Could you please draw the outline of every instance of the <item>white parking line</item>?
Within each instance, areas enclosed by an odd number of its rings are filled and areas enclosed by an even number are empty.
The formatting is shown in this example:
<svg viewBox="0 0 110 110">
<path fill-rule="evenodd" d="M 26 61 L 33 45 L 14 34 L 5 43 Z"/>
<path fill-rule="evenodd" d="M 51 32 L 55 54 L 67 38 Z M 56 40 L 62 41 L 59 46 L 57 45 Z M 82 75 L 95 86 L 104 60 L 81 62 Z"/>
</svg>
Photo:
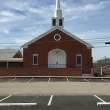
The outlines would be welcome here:
<svg viewBox="0 0 110 110">
<path fill-rule="evenodd" d="M 52 94 L 47 105 L 50 106 L 52 102 L 53 96 Z"/>
<path fill-rule="evenodd" d="M 95 97 L 104 103 L 105 103 L 105 101 L 101 99 L 101 98 L 96 95 L 93 96 Z"/>
<path fill-rule="evenodd" d="M 49 78 L 48 82 L 50 82 L 51 78 Z"/>
<path fill-rule="evenodd" d="M 110 81 L 104 79 L 100 79 L 107 82 L 110 82 Z"/>
<path fill-rule="evenodd" d="M 33 106 L 37 105 L 37 103 L 0 103 L 0 106 Z"/>
<path fill-rule="evenodd" d="M 8 83 L 12 81 L 16 80 L 16 76 L 15 78 L 10 80 L 9 82 L 8 80 Z"/>
<path fill-rule="evenodd" d="M 66 80 L 67 78 L 67 83 L 69 81 L 67 77 Z"/>
<path fill-rule="evenodd" d="M 31 82 L 33 79 L 32 77 L 28 82 L 27 80 L 27 83 Z"/>
<path fill-rule="evenodd" d="M 104 102 L 106 103 L 102 102 L 98 102 L 97 105 L 97 106 L 104 105 L 109 105 L 110 107 L 110 102 Z"/>
<path fill-rule="evenodd" d="M 106 102 L 102 99 L 96 95 L 94 95 L 95 97 L 101 101 L 103 102 L 97 102 L 97 106 L 104 105 L 109 105 L 110 107 L 110 102 Z"/>
<path fill-rule="evenodd" d="M 0 100 L 0 102 L 1 102 L 11 97 L 13 95 L 10 95 Z"/>
<path fill-rule="evenodd" d="M 90 81 L 84 78 L 84 79 L 86 82 L 90 82 Z"/>
</svg>

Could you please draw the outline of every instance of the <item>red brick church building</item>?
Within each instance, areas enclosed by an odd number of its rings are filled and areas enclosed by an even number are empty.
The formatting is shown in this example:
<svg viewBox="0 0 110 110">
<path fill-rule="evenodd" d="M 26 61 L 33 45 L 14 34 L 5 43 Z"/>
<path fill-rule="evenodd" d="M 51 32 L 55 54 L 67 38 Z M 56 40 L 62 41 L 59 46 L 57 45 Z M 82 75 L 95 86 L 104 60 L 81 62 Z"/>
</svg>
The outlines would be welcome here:
<svg viewBox="0 0 110 110">
<path fill-rule="evenodd" d="M 71 71 L 72 72 L 63 75 L 65 75 L 75 75 L 90 74 L 92 66 L 92 62 L 91 51 L 92 46 L 86 42 L 82 40 L 76 36 L 63 29 L 64 22 L 64 18 L 62 16 L 62 11 L 60 8 L 60 0 L 56 0 L 56 7 L 54 17 L 52 17 L 52 29 L 46 32 L 32 40 L 23 45 L 23 66 L 26 67 L 35 67 L 37 71 L 37 69 L 42 69 L 40 70 L 47 68 L 44 74 L 44 75 L 48 75 L 48 74 L 47 74 L 49 70 L 53 70 L 49 74 L 50 75 L 62 75 L 64 74 L 62 73 L 61 73 L 60 69 L 64 71 L 71 69 Z M 75 73 L 76 69 L 78 72 L 78 69 L 82 71 L 82 72 L 77 73 L 77 72 Z M 52 74 L 53 71 L 58 72 L 58 74 L 54 73 L 55 74 Z"/>
<path fill-rule="evenodd" d="M 92 63 L 92 55 L 91 51 L 92 47 L 89 43 L 86 42 L 74 35 L 67 31 L 63 28 L 64 24 L 64 19 L 62 16 L 62 11 L 60 8 L 60 0 L 56 0 L 56 7 L 54 15 L 54 17 L 52 17 L 52 28 L 48 31 L 30 41 L 23 45 L 22 44 L 23 50 L 23 65 L 22 70 L 19 71 L 22 72 L 18 75 L 43 76 L 74 76 L 91 75 Z"/>
</svg>

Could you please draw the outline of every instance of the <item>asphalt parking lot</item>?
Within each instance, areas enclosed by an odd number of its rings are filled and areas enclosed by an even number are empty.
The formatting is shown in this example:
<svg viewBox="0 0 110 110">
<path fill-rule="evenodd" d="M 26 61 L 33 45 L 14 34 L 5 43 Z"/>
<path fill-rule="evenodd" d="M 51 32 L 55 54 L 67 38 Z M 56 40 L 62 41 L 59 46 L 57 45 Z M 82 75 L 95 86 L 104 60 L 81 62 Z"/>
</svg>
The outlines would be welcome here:
<svg viewBox="0 0 110 110">
<path fill-rule="evenodd" d="M 48 77 L 50 78 L 46 77 L 41 77 L 43 78 L 39 77 L 1 77 L 0 79 L 0 83 L 10 83 L 8 82 L 12 83 L 19 82 L 23 83 L 24 81 L 24 83 L 39 82 L 94 82 L 92 83 L 97 82 L 101 83 L 99 82 L 103 83 L 101 82 L 106 83 L 110 83 L 110 78 L 75 78 L 61 77 L 60 78 L 56 77 Z"/>
<path fill-rule="evenodd" d="M 110 110 L 110 96 L 109 94 L 103 95 L 100 93 L 101 89 L 99 89 L 98 92 L 99 94 L 84 95 L 80 94 L 69 95 L 65 94 L 61 95 L 62 94 L 58 95 L 53 94 L 49 95 L 45 94 L 45 91 L 44 92 L 43 91 L 44 95 L 32 95 L 34 94 L 29 95 L 25 94 L 25 91 L 23 95 L 21 92 L 22 90 L 19 92 L 14 94 L 14 93 L 10 92 L 10 94 L 4 95 L 0 94 L 0 110 L 41 110 Z M 31 87 L 32 90 L 36 90 L 34 88 L 36 87 L 37 89 L 38 85 L 36 84 L 40 83 L 42 87 L 40 88 L 44 88 L 43 90 L 45 90 L 45 84 L 51 84 L 46 87 L 50 86 L 48 87 L 52 88 L 54 84 L 59 84 L 55 86 L 55 88 L 59 85 L 64 83 L 64 86 L 66 87 L 59 86 L 58 88 L 60 92 L 63 88 L 67 88 L 69 84 L 71 87 L 70 88 L 74 86 L 78 83 L 82 84 L 83 83 L 84 85 L 87 84 L 86 86 L 81 88 L 82 85 L 79 87 L 77 91 L 81 89 L 82 90 L 88 86 L 92 84 L 92 87 L 96 86 L 97 89 L 97 86 L 93 84 L 95 84 L 104 85 L 109 88 L 110 80 L 109 78 L 86 78 L 72 78 L 66 77 L 60 78 L 48 77 L 50 78 L 44 77 L 45 78 L 31 77 L 21 77 L 23 78 L 17 77 L 11 77 L 13 78 L 7 77 L 1 77 L 0 80 L 0 87 L 4 87 L 3 90 L 7 90 L 8 91 L 9 89 L 5 89 L 6 87 L 8 88 L 8 86 L 12 87 L 13 90 L 12 91 L 16 89 L 17 88 L 17 90 L 22 89 L 24 89 L 24 91 L 30 90 Z M 69 89 L 75 91 L 74 87 L 73 89 Z M 21 86 L 23 87 L 15 87 L 17 86 Z M 50 94 L 52 92 L 50 88 Z M 33 83 L 35 85 L 32 87 Z M 1 89 L 1 94 L 2 92 L 2 88 Z M 109 89 L 106 91 L 109 92 Z M 59 91 L 58 90 L 54 89 L 57 91 Z M 38 87 L 37 91 L 39 89 Z M 89 89 L 92 90 L 92 88 Z M 54 92 L 53 88 L 52 89 Z M 53 85 L 51 85 L 52 83 Z M 5 84 L 6 86 L 5 88 Z M 27 89 L 28 87 L 29 89 Z M 81 91 L 80 93 L 82 93 Z M 42 83 L 43 82 L 43 85 Z M 70 84 L 69 83 L 70 81 Z"/>
<path fill-rule="evenodd" d="M 3 110 L 16 110 L 14 109 L 19 110 L 110 110 L 110 106 L 106 105 L 96 105 L 100 102 L 102 102 L 101 100 L 102 99 L 102 100 L 106 102 L 110 102 L 110 98 L 107 97 L 109 96 L 96 96 L 99 97 L 97 98 L 95 96 L 56 96 L 50 95 L 52 96 L 9 96 L 11 97 L 7 96 L 3 96 L 1 97 L 0 95 L 0 109 Z M 23 105 L 23 104 L 27 104 L 28 105 Z M 6 104 L 10 104 L 10 105 L 6 105 Z M 101 98 L 100 100 L 98 98 L 100 98 Z M 14 104 L 16 105 L 11 105 L 13 104 Z M 20 104 L 22 105 L 19 105 Z M 32 104 L 34 105 L 31 105 Z"/>
</svg>

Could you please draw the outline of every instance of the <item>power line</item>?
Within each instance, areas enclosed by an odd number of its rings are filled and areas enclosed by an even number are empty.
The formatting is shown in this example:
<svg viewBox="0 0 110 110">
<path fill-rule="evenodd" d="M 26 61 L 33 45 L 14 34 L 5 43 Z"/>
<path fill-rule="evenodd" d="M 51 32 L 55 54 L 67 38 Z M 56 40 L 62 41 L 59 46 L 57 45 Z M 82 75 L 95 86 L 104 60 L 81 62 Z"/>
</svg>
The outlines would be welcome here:
<svg viewBox="0 0 110 110">
<path fill-rule="evenodd" d="M 28 37 L 33 36 L 37 36 L 35 34 L 31 35 L 33 34 L 27 34 L 25 35 L 17 35 L 19 36 L 11 35 L 12 36 L 4 35 L 0 35 L 0 37 L 5 37 L 3 36 L 8 37 L 25 37 L 26 35 L 26 37 L 30 36 Z M 101 30 L 110 29 L 110 27 L 105 28 L 96 29 L 84 30 L 87 32 L 90 31 L 92 31 L 95 30 L 93 31 L 97 30 Z M 85 28 L 79 28 L 77 29 L 75 29 L 79 31 L 79 29 L 83 29 Z M 35 30 L 35 29 L 30 29 L 31 31 L 34 30 Z M 36 29 L 37 29 L 38 27 L 36 25 Z M 88 29 L 87 26 L 85 29 Z M 40 26 L 39 24 L 38 26 Z M 83 31 L 85 31 L 83 30 L 81 30 Z M 41 31 L 40 33 L 42 33 Z M 44 27 L 44 26 L 43 25 L 43 27 Z M 35 31 L 35 32 L 36 32 L 37 31 Z M 34 33 L 34 32 L 33 31 L 33 33 Z M 39 35 L 38 34 L 38 36 L 39 36 Z"/>
<path fill-rule="evenodd" d="M 110 27 L 106 28 L 94 29 L 96 28 L 90 29 L 86 27 L 87 28 L 79 28 L 74 31 L 78 32 L 83 32 L 81 31 L 85 32 L 94 31 L 101 30 L 105 30 L 110 29 Z M 83 30 L 80 30 L 81 29 Z M 86 29 L 86 30 L 85 31 L 85 29 Z M 88 29 L 90 30 L 87 30 Z M 79 31 L 77 31 L 77 30 L 78 30 Z"/>
<path fill-rule="evenodd" d="M 106 48 L 110 47 L 110 46 L 99 46 L 95 47 L 92 48 Z M 10 50 L 12 47 L 9 47 Z M 20 45 L 19 48 L 20 49 L 21 49 Z M 5 53 L 9 53 L 11 52 L 7 52 Z M 6 49 L 8 49 L 7 47 Z M 1 51 L 0 53 L 2 53 Z M 14 45 L 14 47 L 15 47 L 15 46 Z M 18 47 L 18 46 L 17 45 L 17 47 Z M 2 49 L 1 48 L 1 50 L 2 50 Z M 3 51 L 3 53 L 4 53 L 4 52 Z"/>
<path fill-rule="evenodd" d="M 87 40 L 86 42 L 89 40 L 91 41 L 91 40 L 103 40 L 104 39 L 104 40 L 110 39 L 110 37 L 105 37 L 105 38 L 82 39 L 82 40 Z M 6 43 L 0 43 L 0 44 L 23 44 L 27 42 L 21 42 L 21 43 L 12 43 L 12 42 L 8 43 L 7 42 Z M 44 42 L 38 42 L 38 43 L 45 43 L 45 42 L 56 42 L 56 41 L 44 41 Z M 65 42 L 65 41 L 76 41 L 76 40 L 64 40 L 64 41 L 60 41 L 60 42 Z M 100 42 L 100 43 L 104 43 L 104 42 Z M 97 43 L 99 43 L 98 41 Z M 96 42 L 95 43 L 96 43 Z"/>
<path fill-rule="evenodd" d="M 82 39 L 85 40 L 96 40 L 103 39 L 101 40 L 106 39 L 110 39 L 110 37 L 102 37 L 104 38 L 99 38 L 87 39 Z"/>
<path fill-rule="evenodd" d="M 21 43 L 0 43 L 1 44 L 23 44 Z"/>
<path fill-rule="evenodd" d="M 110 46 L 99 46 L 97 47 L 92 47 L 95 48 L 101 48 L 106 47 L 110 47 Z"/>
<path fill-rule="evenodd" d="M 7 45 L 8 44 L 8 46 L 11 45 L 17 45 L 15 44 L 22 45 L 26 43 L 1 43 L 0 44 L 1 45 Z M 91 44 L 97 44 L 101 43 L 105 44 L 105 42 L 88 42 Z M 43 42 L 42 41 L 42 43 L 43 43 Z M 87 42 L 87 44 L 88 44 L 88 43 Z"/>
<path fill-rule="evenodd" d="M 1 46 L 0 47 L 6 47 L 7 49 L 9 47 L 11 48 L 11 47 L 18 47 L 21 48 L 21 46 L 20 45 L 23 45 L 21 43 L 0 43 Z M 37 42 L 36 44 L 41 44 L 41 43 L 53 43 L 57 41 L 43 41 L 43 42 Z M 76 42 L 76 40 L 64 40 L 64 41 L 60 41 L 59 43 L 63 43 L 63 42 Z M 98 44 L 98 43 L 104 43 L 105 44 L 105 42 L 101 42 L 99 41 L 99 42 L 93 42 L 93 41 L 90 44 Z M 99 46 L 99 47 L 95 47 L 95 48 L 100 48 L 100 47 L 109 47 L 109 46 Z M 94 38 L 94 39 L 104 39 L 104 38 Z M 106 38 L 110 38 L 110 37 L 106 37 Z M 88 43 L 85 43 L 85 44 L 88 44 Z M 16 44 L 18 44 L 17 46 Z M 7 45 L 5 46 L 5 45 Z M 91 40 L 91 39 L 90 39 Z M 11 44 L 11 45 L 10 45 Z M 20 44 L 20 45 L 19 44 Z"/>
</svg>

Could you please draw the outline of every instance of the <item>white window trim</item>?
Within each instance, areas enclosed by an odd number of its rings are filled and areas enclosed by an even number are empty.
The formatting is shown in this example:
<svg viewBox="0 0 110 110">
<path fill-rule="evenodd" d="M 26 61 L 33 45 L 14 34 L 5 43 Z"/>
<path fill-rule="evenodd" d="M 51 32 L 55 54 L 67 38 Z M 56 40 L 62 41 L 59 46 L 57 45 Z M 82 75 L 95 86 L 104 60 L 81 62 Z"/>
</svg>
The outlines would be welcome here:
<svg viewBox="0 0 110 110">
<path fill-rule="evenodd" d="M 76 54 L 76 66 L 82 66 L 82 54 Z M 77 64 L 77 56 L 81 56 L 81 64 Z"/>
<path fill-rule="evenodd" d="M 38 65 L 38 61 L 37 61 L 37 64 L 34 64 L 34 56 L 37 56 L 37 58 L 38 58 L 38 54 L 33 54 L 33 65 Z M 38 59 L 37 60 L 38 60 Z"/>
<path fill-rule="evenodd" d="M 61 40 L 61 38 L 60 34 L 55 34 L 54 36 L 54 40 L 59 41 Z M 55 38 L 56 35 L 59 35 L 60 38 L 58 40 L 56 39 Z"/>
</svg>

